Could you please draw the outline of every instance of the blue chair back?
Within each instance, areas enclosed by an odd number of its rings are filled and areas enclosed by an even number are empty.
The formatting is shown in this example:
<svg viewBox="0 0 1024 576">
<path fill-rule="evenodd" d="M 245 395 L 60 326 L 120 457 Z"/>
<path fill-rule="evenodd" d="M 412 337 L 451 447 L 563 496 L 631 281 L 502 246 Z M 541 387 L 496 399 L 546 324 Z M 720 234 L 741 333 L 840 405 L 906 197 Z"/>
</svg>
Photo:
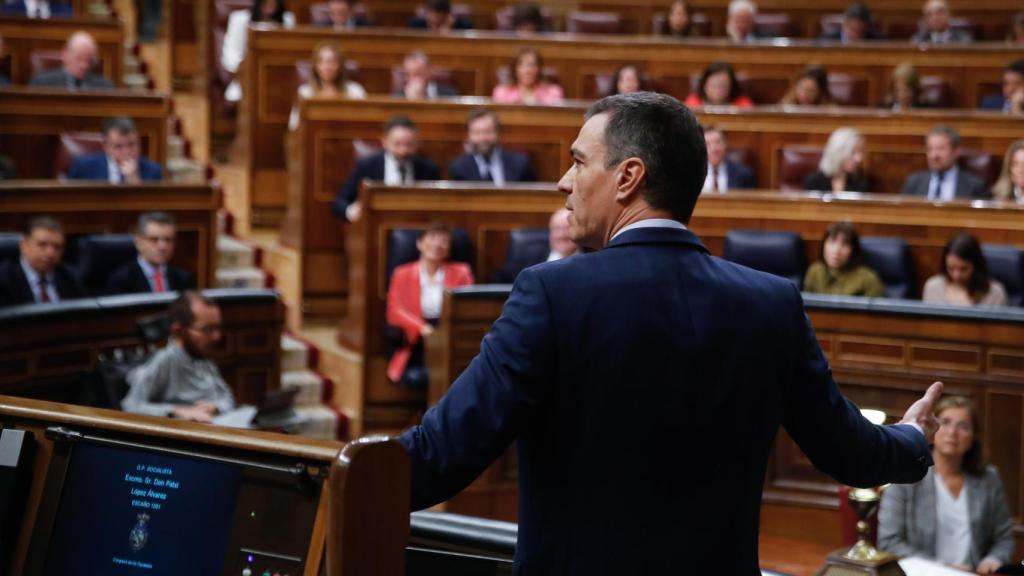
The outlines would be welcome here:
<svg viewBox="0 0 1024 576">
<path fill-rule="evenodd" d="M 492 281 L 496 283 L 513 283 L 519 272 L 526 268 L 546 261 L 550 251 L 549 230 L 544 228 L 514 229 L 510 234 L 505 264 L 501 270 L 494 274 Z"/>
<path fill-rule="evenodd" d="M 1007 294 L 1007 304 L 1013 306 L 1021 306 L 1024 301 L 1024 251 L 1014 246 L 998 244 L 983 244 L 981 248 L 987 263 L 991 277 L 1003 284 Z"/>
<path fill-rule="evenodd" d="M 386 264 L 386 275 L 388 287 L 394 269 L 401 265 L 419 259 L 419 254 L 416 243 L 423 229 L 404 228 L 404 229 L 392 229 L 388 236 Z M 467 233 L 463 229 L 453 228 L 451 232 L 451 250 L 449 258 L 452 261 L 463 262 L 473 267 L 473 249 Z"/>
<path fill-rule="evenodd" d="M 786 278 L 801 288 L 806 266 L 806 258 L 802 240 L 798 233 L 782 231 L 732 230 L 726 234 L 723 257 L 727 260 L 758 270 Z"/>
<path fill-rule="evenodd" d="M 894 237 L 861 237 L 861 244 L 864 263 L 875 271 L 886 287 L 886 297 L 904 299 L 911 298 L 914 293 L 914 286 L 915 274 L 912 256 L 908 245 L 902 238 Z"/>
<path fill-rule="evenodd" d="M 136 258 L 137 254 L 133 234 L 99 234 L 83 236 L 78 239 L 78 250 L 76 271 L 79 281 L 89 294 L 101 294 L 105 284 L 110 275 L 123 266 Z"/>
</svg>

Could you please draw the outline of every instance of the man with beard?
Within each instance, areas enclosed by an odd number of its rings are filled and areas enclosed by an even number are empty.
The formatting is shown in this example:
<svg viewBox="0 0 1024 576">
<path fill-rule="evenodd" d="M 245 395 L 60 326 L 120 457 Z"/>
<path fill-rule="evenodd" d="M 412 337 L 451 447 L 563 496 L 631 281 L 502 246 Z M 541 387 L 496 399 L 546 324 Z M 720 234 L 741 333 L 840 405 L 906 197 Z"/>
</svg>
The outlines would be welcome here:
<svg viewBox="0 0 1024 576">
<path fill-rule="evenodd" d="M 536 182 L 536 176 L 529 159 L 526 155 L 510 150 L 502 148 L 499 141 L 500 133 L 500 124 L 496 114 L 489 109 L 481 108 L 471 112 L 466 120 L 467 134 L 466 153 L 456 158 L 450 163 L 448 173 L 451 180 L 492 182 L 498 186 L 502 186 L 507 182 Z"/>
</svg>

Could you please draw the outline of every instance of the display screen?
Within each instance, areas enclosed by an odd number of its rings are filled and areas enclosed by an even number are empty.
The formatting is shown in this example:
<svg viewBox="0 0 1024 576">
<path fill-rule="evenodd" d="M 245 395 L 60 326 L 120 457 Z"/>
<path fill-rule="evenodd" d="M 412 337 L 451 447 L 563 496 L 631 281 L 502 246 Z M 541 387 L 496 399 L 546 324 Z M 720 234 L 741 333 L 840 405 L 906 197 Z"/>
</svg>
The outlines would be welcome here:
<svg viewBox="0 0 1024 576">
<path fill-rule="evenodd" d="M 73 445 L 47 554 L 45 575 L 52 576 L 151 575 L 222 574 L 241 477 L 240 466 L 123 448 L 117 448 L 85 443 Z"/>
</svg>

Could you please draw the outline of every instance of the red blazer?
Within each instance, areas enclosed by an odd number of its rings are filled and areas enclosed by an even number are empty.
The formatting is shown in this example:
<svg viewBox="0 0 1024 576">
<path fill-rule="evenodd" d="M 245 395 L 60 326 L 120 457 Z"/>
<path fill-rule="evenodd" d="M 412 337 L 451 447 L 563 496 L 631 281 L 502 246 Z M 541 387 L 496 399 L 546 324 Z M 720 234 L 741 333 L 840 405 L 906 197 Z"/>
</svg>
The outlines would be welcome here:
<svg viewBox="0 0 1024 576">
<path fill-rule="evenodd" d="M 731 102 L 730 105 L 742 108 L 752 107 L 754 105 L 752 100 L 748 96 L 742 95 Z M 698 94 L 692 93 L 685 99 L 684 104 L 691 108 L 695 107 L 699 107 L 705 104 Z"/>
<path fill-rule="evenodd" d="M 388 363 L 387 373 L 389 379 L 396 383 L 400 381 L 415 346 L 420 341 L 421 335 L 420 330 L 426 322 L 422 316 L 421 305 L 420 265 L 418 260 L 396 267 L 393 273 L 387 297 L 386 318 L 387 323 L 402 329 L 406 337 L 407 345 L 396 351 Z M 474 279 L 468 264 L 456 262 L 443 263 L 445 289 L 474 284 Z"/>
</svg>

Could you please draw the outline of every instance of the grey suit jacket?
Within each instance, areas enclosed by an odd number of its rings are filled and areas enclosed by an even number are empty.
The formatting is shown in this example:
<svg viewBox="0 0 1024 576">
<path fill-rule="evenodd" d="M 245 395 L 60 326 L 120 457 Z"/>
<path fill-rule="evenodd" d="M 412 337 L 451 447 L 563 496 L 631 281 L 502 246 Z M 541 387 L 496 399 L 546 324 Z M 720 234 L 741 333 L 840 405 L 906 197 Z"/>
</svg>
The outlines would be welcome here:
<svg viewBox="0 0 1024 576">
<path fill-rule="evenodd" d="M 903 556 L 912 555 L 935 558 L 936 527 L 937 523 L 935 473 L 933 467 L 919 483 L 906 485 L 892 485 L 884 492 L 878 516 L 878 545 L 881 549 Z M 977 477 L 967 474 L 966 479 L 971 535 L 969 562 L 973 567 L 986 557 L 992 557 L 1004 563 L 1010 563 L 1015 546 L 1010 515 L 999 475 L 994 466 L 989 466 L 981 477 Z"/>
<path fill-rule="evenodd" d="M 955 191 L 955 198 L 976 199 L 987 199 L 991 196 L 983 181 L 960 167 L 958 174 Z M 931 171 L 924 170 L 911 174 L 905 181 L 902 192 L 905 195 L 927 197 L 929 190 Z"/>
<path fill-rule="evenodd" d="M 73 84 L 70 77 L 61 69 L 38 73 L 32 77 L 29 84 L 30 86 L 70 88 Z M 111 89 L 115 87 L 113 82 L 99 74 L 89 73 L 82 81 L 81 86 L 84 88 L 100 88 Z"/>
</svg>

